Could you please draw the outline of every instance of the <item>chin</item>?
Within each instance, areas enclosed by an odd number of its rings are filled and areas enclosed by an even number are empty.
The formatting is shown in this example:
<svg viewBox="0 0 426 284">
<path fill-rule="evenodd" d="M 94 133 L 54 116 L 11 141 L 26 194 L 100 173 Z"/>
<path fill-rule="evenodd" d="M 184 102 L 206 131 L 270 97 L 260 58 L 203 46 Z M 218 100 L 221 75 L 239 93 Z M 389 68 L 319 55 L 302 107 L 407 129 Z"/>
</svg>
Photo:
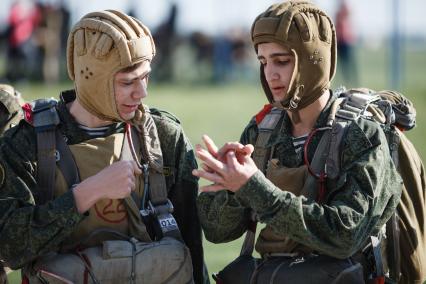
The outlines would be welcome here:
<svg viewBox="0 0 426 284">
<path fill-rule="evenodd" d="M 275 102 L 280 102 L 284 100 L 284 96 L 273 96 L 274 103 Z"/>
<path fill-rule="evenodd" d="M 135 114 L 135 112 L 130 113 L 120 114 L 121 118 L 125 121 L 128 121 L 134 118 Z"/>
</svg>

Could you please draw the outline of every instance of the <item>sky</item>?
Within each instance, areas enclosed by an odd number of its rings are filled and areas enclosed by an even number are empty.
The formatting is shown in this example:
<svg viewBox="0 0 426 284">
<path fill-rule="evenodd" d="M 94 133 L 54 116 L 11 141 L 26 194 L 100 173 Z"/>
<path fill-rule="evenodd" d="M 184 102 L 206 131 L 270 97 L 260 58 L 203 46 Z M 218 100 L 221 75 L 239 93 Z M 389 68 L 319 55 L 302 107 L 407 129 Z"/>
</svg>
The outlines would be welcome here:
<svg viewBox="0 0 426 284">
<path fill-rule="evenodd" d="M 196 30 L 200 30 L 212 35 L 229 31 L 231 27 L 240 27 L 248 30 L 256 16 L 270 5 L 277 2 L 268 0 L 138 0 L 63 0 L 68 6 L 72 13 L 72 22 L 77 21 L 80 17 L 89 12 L 102 9 L 117 9 L 127 12 L 131 7 L 135 7 L 136 15 L 148 26 L 152 29 L 156 28 L 166 16 L 171 3 L 175 2 L 178 6 L 178 30 L 182 33 L 189 33 Z M 392 30 L 394 20 L 398 19 L 400 29 L 405 35 L 426 38 L 426 0 L 347 0 L 349 5 L 352 9 L 352 21 L 354 25 L 356 35 L 366 39 L 387 37 Z M 339 0 L 313 0 L 330 15 L 334 15 Z M 8 9 L 14 0 L 1 0 L 0 7 L 0 27 L 4 27 Z M 395 17 L 393 13 L 393 3 L 398 3 L 399 18 Z M 57 2 L 62 0 L 40 0 L 44 2 Z"/>
</svg>

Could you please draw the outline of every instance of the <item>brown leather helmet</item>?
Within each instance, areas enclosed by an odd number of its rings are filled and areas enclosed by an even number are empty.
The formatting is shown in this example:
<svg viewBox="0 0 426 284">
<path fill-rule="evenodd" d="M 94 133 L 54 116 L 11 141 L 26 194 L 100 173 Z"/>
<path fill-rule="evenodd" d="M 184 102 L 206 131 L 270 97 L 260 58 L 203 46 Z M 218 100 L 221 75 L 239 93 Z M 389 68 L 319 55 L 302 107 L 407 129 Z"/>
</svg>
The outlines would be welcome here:
<svg viewBox="0 0 426 284">
<path fill-rule="evenodd" d="M 275 42 L 289 49 L 293 54 L 295 58 L 295 67 L 287 93 L 283 101 L 279 102 L 273 102 L 273 98 L 265 78 L 263 67 L 261 66 L 260 75 L 263 88 L 269 101 L 277 106 L 293 111 L 296 111 L 305 107 L 319 98 L 330 85 L 330 82 L 335 74 L 336 58 L 336 38 L 335 29 L 331 19 L 321 10 L 313 4 L 307 1 L 299 1 L 295 0 L 273 5 L 257 17 L 252 25 L 251 34 L 252 40 L 256 51 L 259 44 L 269 42 Z"/>
<path fill-rule="evenodd" d="M 120 12 L 112 10 L 88 13 L 73 27 L 68 38 L 67 49 L 67 64 L 69 77 L 74 80 L 77 96 L 80 102 L 87 110 L 101 119 L 117 121 L 123 120 L 119 115 L 115 101 L 114 86 L 114 75 L 120 70 L 147 60 L 151 61 L 155 54 L 155 46 L 149 29 L 136 19 Z"/>
</svg>

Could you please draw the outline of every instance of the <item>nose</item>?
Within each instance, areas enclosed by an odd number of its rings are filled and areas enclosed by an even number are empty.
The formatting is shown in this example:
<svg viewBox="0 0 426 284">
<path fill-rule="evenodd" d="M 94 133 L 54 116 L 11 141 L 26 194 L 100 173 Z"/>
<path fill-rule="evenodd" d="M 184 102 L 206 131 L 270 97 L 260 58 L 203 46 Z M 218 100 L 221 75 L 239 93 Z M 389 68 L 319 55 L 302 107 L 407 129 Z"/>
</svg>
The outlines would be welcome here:
<svg viewBox="0 0 426 284">
<path fill-rule="evenodd" d="M 272 65 L 274 64 L 268 64 L 264 67 L 264 71 L 265 77 L 268 82 L 272 81 L 277 80 L 281 77 L 279 77 L 279 72 L 277 72 L 277 69 Z"/>
<path fill-rule="evenodd" d="M 147 89 L 147 83 L 145 79 L 141 79 L 143 80 L 139 80 L 133 92 L 133 97 L 136 99 L 141 99 L 145 98 L 148 94 Z"/>
</svg>

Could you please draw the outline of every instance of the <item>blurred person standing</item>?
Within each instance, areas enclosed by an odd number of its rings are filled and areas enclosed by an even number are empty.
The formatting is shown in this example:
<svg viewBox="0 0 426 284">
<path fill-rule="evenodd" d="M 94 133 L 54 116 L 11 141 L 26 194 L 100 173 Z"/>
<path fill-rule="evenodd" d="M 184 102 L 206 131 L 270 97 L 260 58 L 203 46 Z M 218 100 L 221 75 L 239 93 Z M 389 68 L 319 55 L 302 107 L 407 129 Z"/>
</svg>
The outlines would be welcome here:
<svg viewBox="0 0 426 284">
<path fill-rule="evenodd" d="M 42 55 L 42 62 L 41 66 L 43 79 L 45 83 L 54 83 L 58 82 L 60 73 L 61 51 L 61 39 L 63 28 L 62 26 L 64 23 L 62 8 L 59 3 L 53 4 L 47 3 L 39 6 L 42 11 L 43 18 L 37 30 L 36 36 Z"/>
<path fill-rule="evenodd" d="M 41 19 L 41 12 L 38 6 L 31 0 L 16 0 L 11 7 L 8 18 L 8 43 L 5 80 L 12 82 L 29 79 L 35 69 L 34 62 L 35 62 L 36 48 L 32 40 L 33 39 L 33 35 Z"/>
<path fill-rule="evenodd" d="M 153 37 L 158 46 L 158 57 L 156 60 L 154 67 L 157 71 L 154 79 L 160 82 L 169 82 L 173 81 L 174 61 L 173 57 L 178 41 L 178 36 L 176 30 L 177 21 L 179 9 L 176 3 L 171 3 L 168 14 L 166 18 L 159 26 L 153 34 Z"/>
<path fill-rule="evenodd" d="M 354 47 L 356 38 L 353 29 L 351 14 L 350 8 L 346 0 L 340 0 L 340 2 L 335 21 L 336 28 L 337 44 L 337 53 L 339 58 L 338 62 L 338 66 L 340 66 L 344 83 L 349 87 L 353 87 L 358 85 L 358 73 L 356 56 Z"/>
</svg>

